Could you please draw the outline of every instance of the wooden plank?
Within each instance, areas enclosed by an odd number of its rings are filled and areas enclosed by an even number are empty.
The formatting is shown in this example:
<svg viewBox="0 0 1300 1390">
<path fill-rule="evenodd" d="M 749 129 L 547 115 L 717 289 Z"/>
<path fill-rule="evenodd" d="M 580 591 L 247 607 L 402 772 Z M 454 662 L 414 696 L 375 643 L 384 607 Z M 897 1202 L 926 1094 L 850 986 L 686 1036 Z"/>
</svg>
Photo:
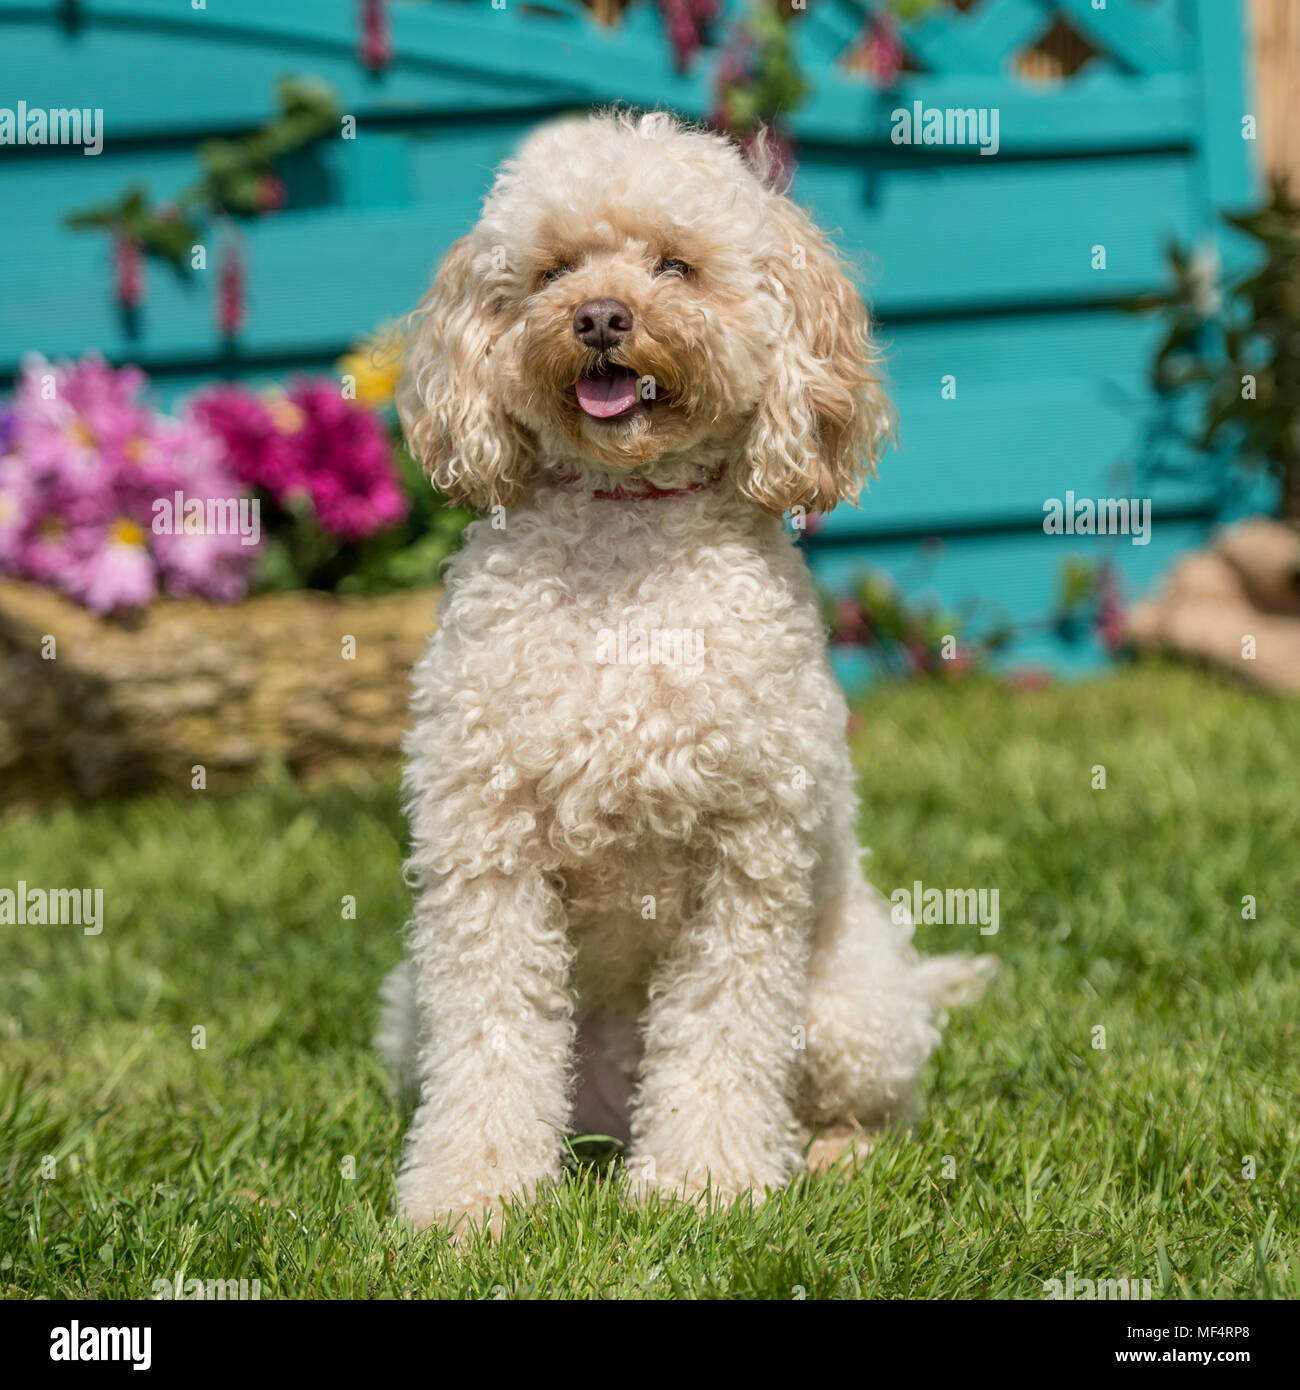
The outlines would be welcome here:
<svg viewBox="0 0 1300 1390">
<path fill-rule="evenodd" d="M 311 353 L 340 346 L 377 320 L 407 312 L 426 288 L 433 264 L 468 221 L 465 210 L 424 207 L 394 211 L 303 213 L 263 222 L 245 231 L 250 326 L 241 344 L 253 353 Z M 60 231 L 38 246 L 28 238 L 0 237 L 0 300 L 7 306 L 0 345 L 0 368 L 11 370 L 20 351 L 32 349 L 63 354 L 95 346 L 115 358 L 220 360 L 224 349 L 212 319 L 217 257 L 209 250 L 209 271 L 182 281 L 163 271 L 151 272 L 149 298 L 140 315 L 141 336 L 128 335 L 113 299 L 108 238 Z M 68 239 L 77 236 L 77 246 L 69 255 Z"/>
<path fill-rule="evenodd" d="M 392 70 L 374 78 L 364 73 L 355 57 L 357 41 L 356 6 L 349 0 L 313 0 L 312 5 L 268 6 L 260 0 L 223 0 L 199 12 L 170 0 L 80 0 L 83 32 L 98 44 L 101 30 L 114 28 L 163 37 L 199 36 L 209 44 L 235 44 L 251 52 L 259 46 L 301 55 L 302 66 L 316 72 L 322 58 L 351 59 L 359 74 L 378 91 L 404 72 L 431 68 L 565 90 L 605 100 L 618 93 L 633 103 L 700 105 L 709 88 L 703 64 L 686 77 L 677 73 L 666 37 L 652 48 L 625 46 L 618 31 L 571 19 L 530 13 L 516 5 L 485 11 L 447 0 L 392 7 L 391 25 L 396 55 Z M 30 19 L 30 7 L 17 0 L 0 0 L 0 23 L 12 15 Z M 611 68 L 620 55 L 637 61 Z"/>
<path fill-rule="evenodd" d="M 1194 53 L 1179 22 L 1175 0 L 1161 0 L 1156 5 L 1147 0 L 1111 0 L 1105 9 L 1097 10 L 1092 0 L 1053 0 L 1054 4 L 1076 31 L 1105 53 L 1119 59 L 1134 72 L 1177 71 L 1190 69 Z"/>
<path fill-rule="evenodd" d="M 849 255 L 867 260 L 870 295 L 883 315 L 1115 299 L 1167 284 L 1164 248 L 1171 235 L 1186 240 L 1194 221 L 1186 160 L 1171 154 L 1034 163 L 981 160 L 937 164 L 900 158 L 888 164 L 872 161 L 859 167 L 815 147 L 804 150 L 795 192 L 812 205 L 824 227 L 843 230 L 838 240 Z M 1107 269 L 1092 270 L 1091 248 L 1099 243 L 1107 248 Z"/>
<path fill-rule="evenodd" d="M 839 507 L 823 524 L 827 538 L 878 536 L 924 528 L 996 527 L 1040 523 L 1048 499 L 1117 497 L 1148 498 L 1161 512 L 1217 513 L 1241 486 L 1230 472 L 1183 441 L 1194 429 L 1194 409 L 1189 402 L 1176 411 L 1163 409 L 1144 391 L 1142 378 L 1062 380 L 1014 386 L 1001 382 L 967 388 L 956 400 L 938 403 L 936 389 L 902 385 L 894 391 L 901 419 L 898 445 L 887 454 L 859 508 Z"/>
<path fill-rule="evenodd" d="M 1159 287 L 1166 281 L 1162 247 L 1170 233 L 1186 238 L 1190 219 L 1184 163 L 1174 157 L 1149 156 L 1043 165 L 904 167 L 877 175 L 810 150 L 796 187 L 827 226 L 851 229 L 841 241 L 849 255 L 868 262 L 871 297 L 884 317 L 1102 301 Z M 412 182 L 430 202 L 402 208 L 286 212 L 246 228 L 252 313 L 245 344 L 252 352 L 291 350 L 310 352 L 343 341 L 376 318 L 408 309 L 446 245 L 472 224 L 492 166 L 518 133 L 512 126 L 491 126 L 445 142 L 440 164 L 412 163 Z M 11 368 L 19 353 L 34 346 L 65 353 L 93 343 L 113 355 L 203 357 L 217 352 L 203 288 L 154 272 L 139 340 L 124 335 L 112 297 L 107 238 L 59 227 L 51 206 L 47 234 L 36 242 L 28 222 L 0 229 L 0 295 L 7 307 L 0 338 L 0 369 Z M 1108 246 L 1109 269 L 1095 273 L 1088 258 L 1094 241 Z"/>
<path fill-rule="evenodd" d="M 104 109 L 107 150 L 138 140 L 191 138 L 259 126 L 274 110 L 274 84 L 287 73 L 312 73 L 338 91 L 343 108 L 363 123 L 374 117 L 408 116 L 413 119 L 465 118 L 514 109 L 549 109 L 571 98 L 572 86 L 551 78 L 529 82 L 518 76 L 494 76 L 489 62 L 458 69 L 432 59 L 416 64 L 403 62 L 377 83 L 369 77 L 349 48 L 249 42 L 237 31 L 168 28 L 159 33 L 134 27 L 93 27 L 75 43 L 50 19 L 24 24 L 5 14 L 0 0 L 0 89 L 34 107 L 89 106 Z"/>
<path fill-rule="evenodd" d="M 1255 162 L 1257 145 L 1242 139 L 1242 118 L 1250 109 L 1247 87 L 1248 48 L 1239 0 L 1191 0 L 1196 20 L 1196 36 L 1200 48 L 1203 89 L 1203 121 L 1201 145 L 1208 194 L 1214 208 L 1241 208 L 1257 200 L 1261 186 Z"/>
<path fill-rule="evenodd" d="M 104 108 L 110 143 L 246 128 L 265 119 L 271 108 L 273 83 L 288 70 L 311 71 L 338 89 L 344 108 L 359 119 L 438 118 L 513 109 L 541 110 L 620 99 L 650 105 L 671 104 L 693 116 L 705 116 L 713 103 L 708 63 L 698 63 L 688 78 L 678 77 L 662 44 L 650 51 L 637 25 L 594 35 L 598 50 L 576 49 L 564 23 L 525 16 L 498 25 L 458 4 L 400 10 L 402 49 L 392 69 L 376 80 L 362 70 L 352 49 L 351 7 L 321 0 L 319 28 L 292 21 L 295 12 L 230 0 L 201 13 L 147 0 L 103 0 L 91 7 L 84 36 L 74 44 L 53 20 L 18 22 L 11 0 L 0 0 L 0 87 L 42 107 L 65 105 L 74 91 L 79 104 Z M 1184 80 L 1169 77 L 1117 82 L 1100 70 L 1051 91 L 1034 90 L 1002 75 L 905 75 L 888 95 L 833 70 L 826 70 L 793 125 L 801 139 L 887 145 L 895 107 L 920 99 L 933 106 L 998 107 L 1003 149 L 1008 152 L 1149 146 L 1189 140 L 1191 96 Z M 442 46 L 431 43 L 425 11 L 453 11 Z M 151 72 L 150 84 L 138 82 L 142 66 Z M 421 20 L 408 36 L 406 20 Z"/>
<path fill-rule="evenodd" d="M 1052 22 L 1050 4 L 1039 0 L 983 0 L 965 14 L 955 14 L 945 9 L 934 11 L 929 21 L 907 35 L 908 45 L 925 66 L 939 72 L 970 72 L 992 75 L 1006 71 L 1010 54 L 1036 41 Z"/>
<path fill-rule="evenodd" d="M 1097 68 L 1057 88 L 1035 87 L 998 76 L 906 74 L 885 94 L 860 81 L 831 71 L 820 75 L 813 92 L 792 123 L 793 132 L 803 141 L 898 150 L 891 140 L 894 110 L 911 108 L 919 99 L 926 107 L 998 110 L 1001 155 L 1015 155 L 1187 147 L 1194 141 L 1199 110 L 1198 87 L 1188 74 L 1157 74 L 1145 77 L 1123 77 Z M 951 157 L 952 147 L 919 147 L 920 151 L 935 158 Z M 966 157 L 982 158 L 972 149 Z"/>
<path fill-rule="evenodd" d="M 1300 189 L 1300 121 L 1296 117 L 1295 95 L 1300 89 L 1300 7 L 1292 0 L 1252 0 L 1250 11 L 1254 68 L 1254 110 L 1259 112 L 1264 163 L 1270 174 L 1288 176 L 1293 188 Z"/>
<path fill-rule="evenodd" d="M 804 65 L 821 73 L 831 69 L 867 31 L 868 18 L 862 7 L 853 0 L 819 0 L 799 16 L 796 37 L 799 58 Z"/>
<path fill-rule="evenodd" d="M 995 76 L 1000 70 L 1000 64 L 990 63 L 987 42 L 977 29 L 976 16 L 970 13 L 956 13 L 934 6 L 905 27 L 905 45 L 916 61 L 927 70 L 926 75 L 941 73 L 956 73 L 966 76 Z"/>
</svg>

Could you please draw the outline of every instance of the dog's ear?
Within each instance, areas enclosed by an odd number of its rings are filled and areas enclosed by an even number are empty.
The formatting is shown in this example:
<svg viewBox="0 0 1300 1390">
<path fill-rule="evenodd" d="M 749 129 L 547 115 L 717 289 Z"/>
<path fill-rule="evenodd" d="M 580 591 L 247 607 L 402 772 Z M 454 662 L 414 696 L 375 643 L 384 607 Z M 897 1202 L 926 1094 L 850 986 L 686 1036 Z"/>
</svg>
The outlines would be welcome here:
<svg viewBox="0 0 1300 1390">
<path fill-rule="evenodd" d="M 474 272 L 475 250 L 466 236 L 451 246 L 430 290 L 408 321 L 402 372 L 395 399 L 409 449 L 423 464 L 433 483 L 453 501 L 481 508 L 512 503 L 526 487 L 534 469 L 534 451 L 527 433 L 502 407 L 502 385 L 492 360 L 492 348 L 502 325 L 489 300 L 482 276 Z"/>
<path fill-rule="evenodd" d="M 766 216 L 775 244 L 769 270 L 769 291 L 777 302 L 781 320 L 766 389 L 755 414 L 739 470 L 740 490 L 768 511 L 778 515 L 799 504 L 811 511 L 828 512 L 842 499 L 854 500 L 894 431 L 894 410 L 882 388 L 867 309 L 835 252 L 811 220 L 784 194 L 768 191 Z"/>
</svg>

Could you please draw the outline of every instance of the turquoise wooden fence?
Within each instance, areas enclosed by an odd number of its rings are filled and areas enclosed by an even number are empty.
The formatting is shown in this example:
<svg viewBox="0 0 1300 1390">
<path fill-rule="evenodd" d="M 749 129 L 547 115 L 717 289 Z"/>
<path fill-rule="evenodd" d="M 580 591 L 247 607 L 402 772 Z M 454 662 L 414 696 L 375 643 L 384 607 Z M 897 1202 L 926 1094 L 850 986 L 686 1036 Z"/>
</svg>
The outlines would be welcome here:
<svg viewBox="0 0 1300 1390">
<path fill-rule="evenodd" d="M 828 585 L 842 587 L 864 566 L 888 568 L 908 590 L 1028 624 L 1049 609 L 1066 559 L 1113 559 L 1133 597 L 1217 520 L 1268 500 L 1222 460 L 1187 451 L 1146 380 L 1160 325 L 1117 308 L 1126 297 L 1162 287 L 1166 244 L 1218 240 L 1217 213 L 1255 197 L 1239 0 L 976 0 L 964 12 L 943 6 L 904 30 L 910 69 L 885 93 L 843 65 L 865 18 L 857 0 L 809 0 L 796 34 L 815 92 L 793 122 L 800 162 L 795 190 L 858 262 L 892 351 L 890 370 L 902 422 L 900 440 L 859 511 L 840 508 L 811 543 L 813 562 Z M 357 7 L 348 0 L 208 0 L 86 0 L 62 5 L 0 0 L 0 106 L 103 108 L 107 143 L 97 159 L 74 148 L 0 148 L 0 374 L 12 375 L 24 350 L 66 355 L 92 347 L 147 367 L 168 397 L 221 373 L 259 377 L 329 365 L 356 335 L 412 306 L 444 248 L 471 224 L 493 167 L 531 124 L 553 113 L 616 100 L 708 115 L 714 53 L 679 75 L 652 3 L 634 3 L 616 29 L 600 29 L 574 0 L 493 9 L 489 0 L 391 4 L 395 61 L 378 76 L 357 61 Z M 276 79 L 311 72 L 335 86 L 358 137 L 315 146 L 289 169 L 290 208 L 247 227 L 250 321 L 232 348 L 214 325 L 212 281 L 151 268 L 149 298 L 132 331 L 114 304 L 108 238 L 63 228 L 61 215 L 141 179 L 161 198 L 192 180 L 197 139 L 256 127 L 271 113 Z M 1078 497 L 1151 497 L 1151 540 L 1045 536 L 1042 505 L 1071 491 Z M 892 143 L 893 111 L 923 106 L 997 111 L 1000 150 Z M 1077 74 L 1049 86 L 1019 77 L 1013 59 L 1061 21 L 1096 52 Z M 1098 647 L 1028 627 L 1015 655 L 1067 669 L 1093 665 Z"/>
</svg>

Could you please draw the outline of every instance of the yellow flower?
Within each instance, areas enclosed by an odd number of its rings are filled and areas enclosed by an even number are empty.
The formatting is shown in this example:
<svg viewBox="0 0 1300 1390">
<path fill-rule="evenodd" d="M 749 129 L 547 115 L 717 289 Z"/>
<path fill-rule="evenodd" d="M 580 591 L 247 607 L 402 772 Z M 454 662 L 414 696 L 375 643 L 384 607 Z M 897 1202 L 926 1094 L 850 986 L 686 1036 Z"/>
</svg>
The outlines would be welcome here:
<svg viewBox="0 0 1300 1390">
<path fill-rule="evenodd" d="M 119 519 L 113 525 L 111 532 L 112 540 L 117 544 L 133 546 L 143 546 L 145 542 L 145 533 L 139 525 L 127 519 Z"/>
<path fill-rule="evenodd" d="M 341 377 L 351 377 L 355 387 L 355 398 L 360 404 L 373 408 L 389 404 L 393 399 L 401 368 L 400 358 L 402 335 L 397 329 L 385 329 L 357 343 L 352 350 L 338 361 L 337 367 Z"/>
</svg>

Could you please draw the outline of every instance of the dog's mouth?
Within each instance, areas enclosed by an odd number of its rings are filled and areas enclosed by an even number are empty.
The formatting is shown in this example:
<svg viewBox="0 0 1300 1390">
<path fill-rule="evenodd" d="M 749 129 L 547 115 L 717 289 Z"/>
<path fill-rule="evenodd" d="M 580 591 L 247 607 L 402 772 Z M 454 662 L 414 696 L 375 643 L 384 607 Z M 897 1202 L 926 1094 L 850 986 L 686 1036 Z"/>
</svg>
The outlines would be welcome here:
<svg viewBox="0 0 1300 1390">
<path fill-rule="evenodd" d="M 604 421 L 621 419 L 631 414 L 640 402 L 637 372 L 625 366 L 610 365 L 578 378 L 574 388 L 579 408 L 590 418 Z"/>
</svg>

